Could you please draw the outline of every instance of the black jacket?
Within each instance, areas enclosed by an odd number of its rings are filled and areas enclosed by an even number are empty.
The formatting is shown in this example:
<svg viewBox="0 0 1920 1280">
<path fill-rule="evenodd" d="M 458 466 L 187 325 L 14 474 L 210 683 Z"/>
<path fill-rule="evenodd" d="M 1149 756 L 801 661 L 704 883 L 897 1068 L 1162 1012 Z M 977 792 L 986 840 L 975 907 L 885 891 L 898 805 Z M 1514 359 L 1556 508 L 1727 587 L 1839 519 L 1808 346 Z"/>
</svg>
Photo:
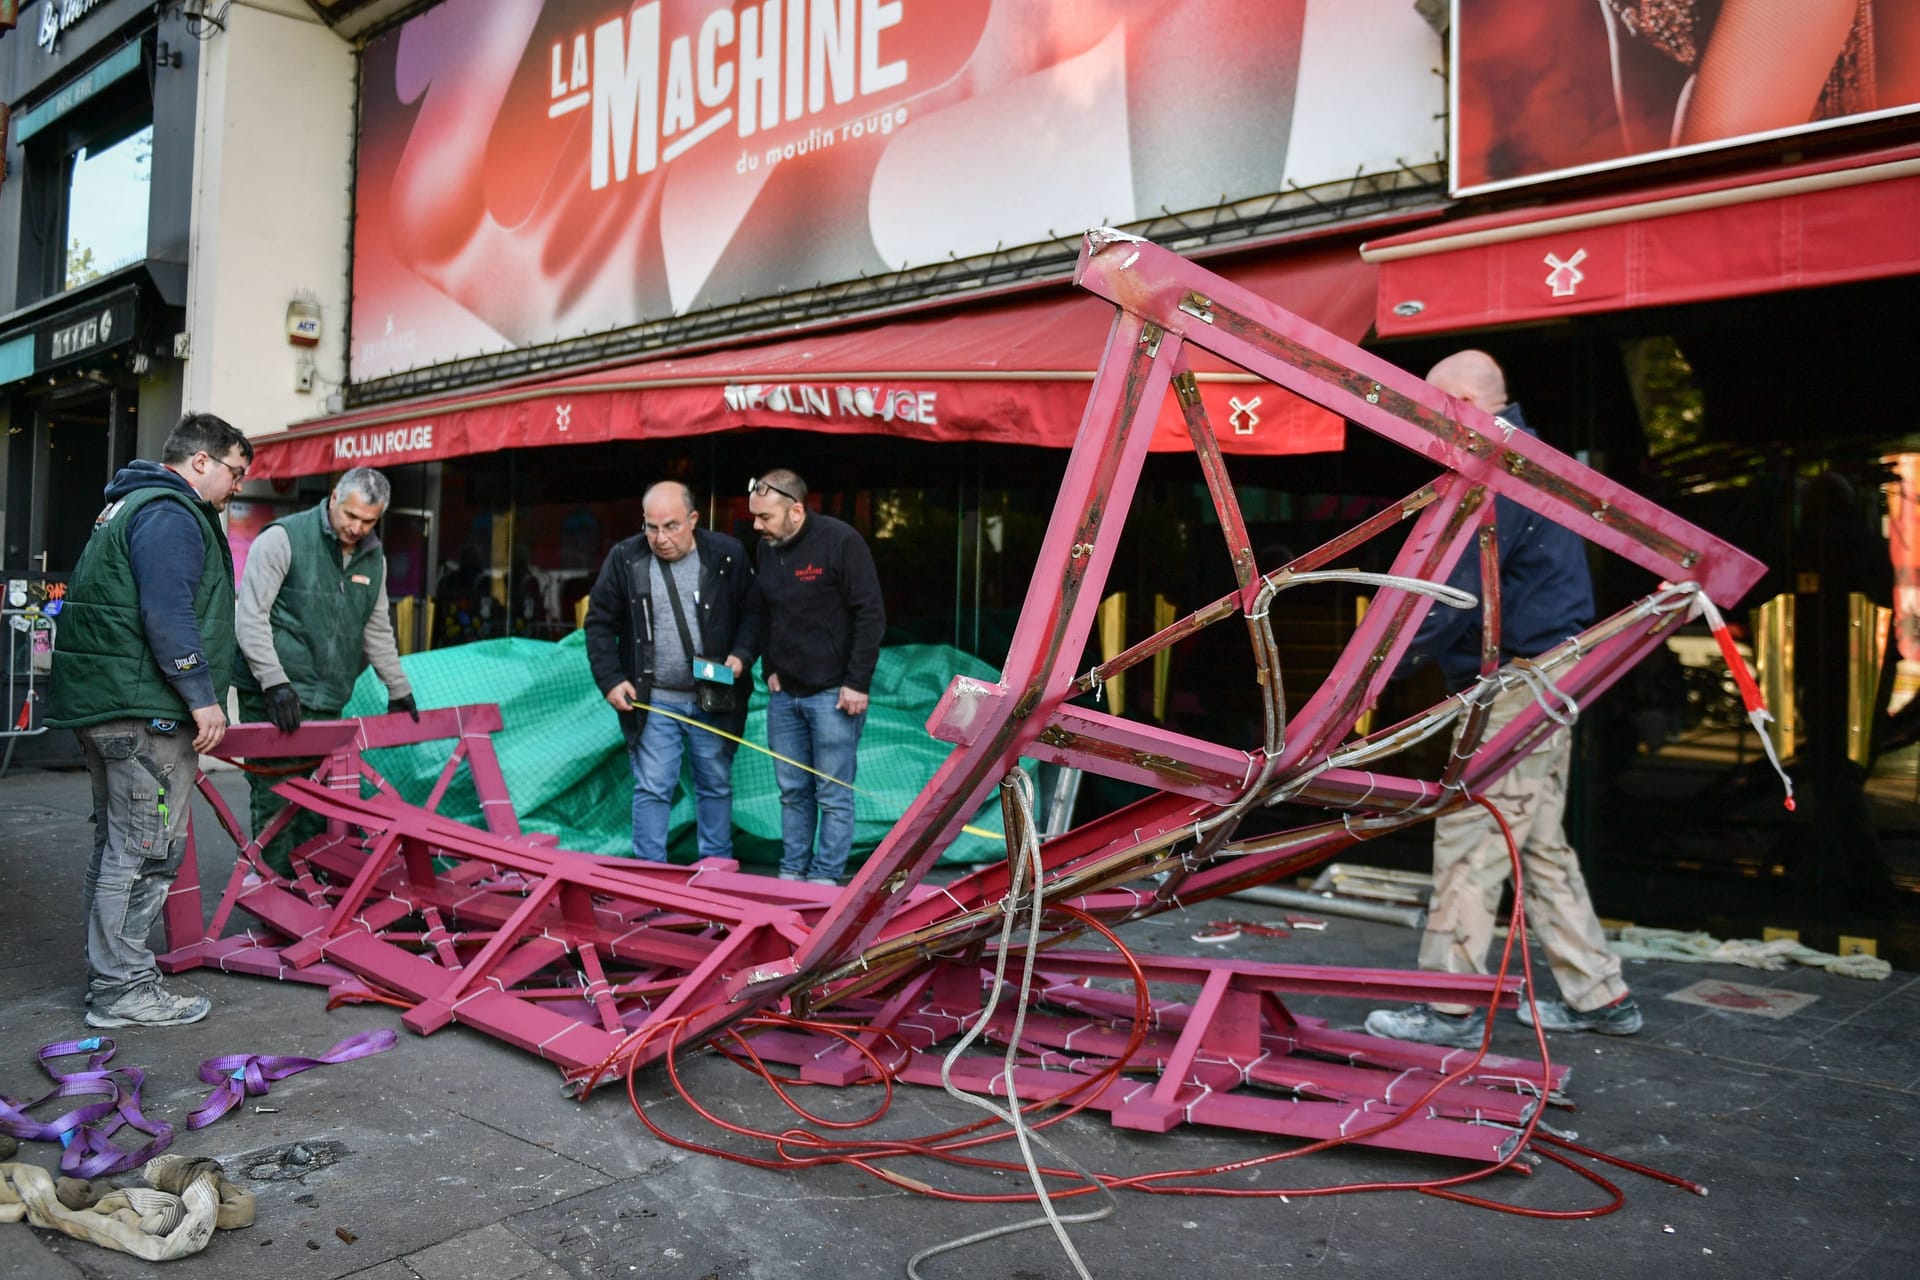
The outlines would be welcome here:
<svg viewBox="0 0 1920 1280">
<path fill-rule="evenodd" d="M 651 700 L 653 621 L 651 594 L 652 549 L 643 533 L 618 542 L 609 552 L 591 592 L 584 626 L 589 663 L 595 683 L 603 695 L 623 681 L 632 681 L 640 702 Z M 699 624 L 705 651 L 700 656 L 716 659 L 739 656 L 745 667 L 735 714 L 720 721 L 723 727 L 736 734 L 743 732 L 753 663 L 759 654 L 764 633 L 764 607 L 754 587 L 754 574 L 742 543 L 728 535 L 696 528 L 695 545 L 700 559 Z M 631 739 L 644 725 L 645 711 L 620 715 L 623 730 Z"/>
<path fill-rule="evenodd" d="M 886 626 L 884 604 L 871 552 L 856 530 L 836 518 L 810 512 L 799 533 L 786 544 L 761 544 L 758 585 L 767 607 L 766 672 L 780 678 L 782 691 L 798 697 L 841 686 L 863 693 L 869 692 Z"/>
</svg>

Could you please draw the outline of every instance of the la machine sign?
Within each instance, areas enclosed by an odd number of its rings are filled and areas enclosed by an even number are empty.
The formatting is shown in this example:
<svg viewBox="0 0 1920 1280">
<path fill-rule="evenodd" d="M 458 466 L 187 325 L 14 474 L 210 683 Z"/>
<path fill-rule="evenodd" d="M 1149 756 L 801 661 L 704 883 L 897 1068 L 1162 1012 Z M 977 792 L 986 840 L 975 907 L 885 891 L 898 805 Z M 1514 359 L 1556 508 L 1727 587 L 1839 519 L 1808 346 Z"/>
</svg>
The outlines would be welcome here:
<svg viewBox="0 0 1920 1280">
<path fill-rule="evenodd" d="M 782 11 L 781 3 L 710 10 L 692 30 L 677 32 L 664 28 L 659 0 L 550 42 L 547 117 L 554 120 L 585 109 L 591 116 L 590 188 L 596 191 L 654 170 L 729 127 L 739 138 L 825 119 L 832 127 L 805 131 L 805 146 L 825 146 L 866 126 L 860 119 L 834 120 L 848 105 L 894 91 L 908 81 L 909 61 L 904 57 L 882 58 L 882 37 L 903 22 L 903 0 L 816 0 L 812 7 L 798 0 Z M 797 146 L 777 148 L 766 160 L 775 163 L 788 151 L 806 154 Z M 743 172 L 754 153 L 743 151 L 737 165 Z M 895 124 L 891 111 L 881 128 Z"/>
</svg>

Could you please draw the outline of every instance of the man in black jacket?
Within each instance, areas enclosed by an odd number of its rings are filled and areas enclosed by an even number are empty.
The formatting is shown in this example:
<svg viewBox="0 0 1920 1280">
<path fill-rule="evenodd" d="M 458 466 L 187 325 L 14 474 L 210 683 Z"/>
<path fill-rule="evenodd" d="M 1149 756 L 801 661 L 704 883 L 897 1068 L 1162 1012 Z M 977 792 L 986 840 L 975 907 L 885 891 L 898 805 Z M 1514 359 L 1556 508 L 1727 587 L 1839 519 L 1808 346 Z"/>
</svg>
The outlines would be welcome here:
<svg viewBox="0 0 1920 1280">
<path fill-rule="evenodd" d="M 838 883 L 855 834 L 853 792 L 857 744 L 864 722 L 885 623 L 884 605 L 871 553 L 855 529 L 840 520 L 807 510 L 805 482 L 792 470 L 778 469 L 749 484 L 749 508 L 761 537 L 758 585 L 767 607 L 766 675 L 769 691 L 768 744 L 779 757 L 774 767 L 781 794 L 783 851 L 779 875 L 785 879 Z M 797 761 L 818 774 L 786 762 Z"/>
<path fill-rule="evenodd" d="M 644 532 L 612 547 L 591 592 L 585 627 L 589 662 L 596 685 L 620 717 L 634 774 L 633 855 L 644 860 L 665 861 L 669 818 L 684 748 L 690 745 L 693 764 L 698 852 L 701 857 L 731 858 L 731 768 L 736 742 L 711 730 L 720 729 L 736 738 L 743 732 L 751 683 L 747 672 L 759 653 L 765 619 L 743 544 L 731 536 L 700 529 L 691 491 L 679 482 L 661 482 L 643 495 Z M 697 706 L 693 665 L 698 658 L 721 663 L 739 679 L 731 712 L 708 713 Z"/>
</svg>

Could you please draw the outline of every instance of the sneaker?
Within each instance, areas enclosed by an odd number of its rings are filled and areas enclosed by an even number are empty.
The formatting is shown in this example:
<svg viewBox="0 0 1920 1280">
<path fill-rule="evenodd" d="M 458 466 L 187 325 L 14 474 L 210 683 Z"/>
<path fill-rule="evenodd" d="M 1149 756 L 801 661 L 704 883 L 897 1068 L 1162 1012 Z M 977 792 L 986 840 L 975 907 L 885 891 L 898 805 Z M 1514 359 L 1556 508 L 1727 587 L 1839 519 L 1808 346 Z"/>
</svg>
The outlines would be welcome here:
<svg viewBox="0 0 1920 1280">
<path fill-rule="evenodd" d="M 1480 1012 L 1458 1015 L 1444 1014 L 1425 1004 L 1415 1004 L 1403 1010 L 1374 1010 L 1365 1020 L 1364 1029 L 1370 1034 L 1378 1037 L 1459 1048 L 1478 1048 L 1484 1036 L 1486 1015 Z"/>
<path fill-rule="evenodd" d="M 799 882 L 804 879 L 803 874 L 796 872 L 780 871 L 778 874 L 778 879 L 784 881 Z"/>
<path fill-rule="evenodd" d="M 205 1018 L 211 1009 L 211 1001 L 205 997 L 177 995 L 168 991 L 158 982 L 151 982 L 123 994 L 108 1007 L 91 1007 L 85 1017 L 86 1026 L 97 1028 L 114 1028 L 126 1026 L 144 1026 L 159 1027 L 191 1024 Z"/>
<path fill-rule="evenodd" d="M 807 882 L 819 885 L 837 886 L 838 882 L 837 878 L 831 877 L 808 877 Z"/>
<path fill-rule="evenodd" d="M 1591 1011 L 1576 1011 L 1562 1000 L 1542 999 L 1537 1001 L 1540 1026 L 1549 1031 L 1590 1031 L 1617 1036 L 1633 1035 L 1643 1027 L 1642 1014 L 1630 993 L 1613 1002 Z M 1525 1026 L 1533 1026 L 1532 1011 L 1524 999 L 1517 1009 L 1518 1020 Z"/>
</svg>

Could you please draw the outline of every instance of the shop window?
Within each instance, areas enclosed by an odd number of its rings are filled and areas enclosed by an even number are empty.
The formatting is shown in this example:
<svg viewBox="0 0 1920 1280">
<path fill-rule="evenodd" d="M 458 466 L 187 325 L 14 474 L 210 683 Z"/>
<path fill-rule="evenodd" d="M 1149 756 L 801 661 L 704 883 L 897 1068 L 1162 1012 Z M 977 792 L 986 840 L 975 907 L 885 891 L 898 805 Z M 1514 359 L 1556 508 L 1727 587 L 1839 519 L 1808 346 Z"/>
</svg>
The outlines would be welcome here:
<svg viewBox="0 0 1920 1280">
<path fill-rule="evenodd" d="M 71 289 L 146 257 L 153 144 L 153 126 L 148 123 L 125 135 L 97 140 L 75 152 L 68 169 L 65 218 L 66 237 L 62 288 Z"/>
<path fill-rule="evenodd" d="M 1705 423 L 1705 403 L 1691 363 L 1672 336 L 1658 336 L 1631 340 L 1623 344 L 1622 353 L 1630 385 L 1641 416 L 1649 453 L 1656 457 L 1684 451 L 1702 442 Z"/>
</svg>

